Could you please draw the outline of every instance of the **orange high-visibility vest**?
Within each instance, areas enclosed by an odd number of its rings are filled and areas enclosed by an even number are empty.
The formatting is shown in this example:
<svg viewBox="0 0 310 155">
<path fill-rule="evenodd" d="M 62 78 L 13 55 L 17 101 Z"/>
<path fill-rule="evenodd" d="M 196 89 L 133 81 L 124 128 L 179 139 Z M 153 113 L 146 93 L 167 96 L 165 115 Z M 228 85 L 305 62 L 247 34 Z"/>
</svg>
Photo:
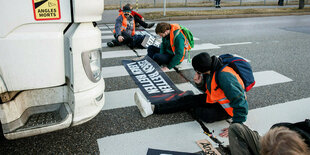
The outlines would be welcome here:
<svg viewBox="0 0 310 155">
<path fill-rule="evenodd" d="M 208 90 L 207 83 L 206 86 L 206 91 L 207 97 L 206 102 L 209 103 L 219 103 L 232 118 L 233 116 L 233 109 L 230 105 L 230 102 L 225 95 L 222 89 L 218 87 L 218 86 L 215 79 L 215 73 L 214 73 L 212 78 L 211 85 L 211 90 Z M 244 89 L 245 89 L 244 84 L 241 78 L 231 67 L 227 66 L 221 71 L 224 72 L 228 72 L 234 75 L 235 76 L 242 87 Z"/>
<path fill-rule="evenodd" d="M 127 25 L 127 19 L 122 11 L 121 13 L 120 11 L 119 16 L 120 14 L 123 18 L 122 24 L 121 31 L 126 31 Z M 133 20 L 133 27 L 132 34 L 130 35 L 134 36 L 135 34 L 135 23 Z M 115 35 L 116 32 L 114 28 L 113 32 Z"/>
<path fill-rule="evenodd" d="M 174 37 L 174 31 L 176 31 L 182 28 L 180 26 L 179 24 L 169 24 L 171 25 L 170 34 L 170 44 L 173 52 L 175 53 L 174 39 L 175 35 Z M 191 48 L 189 44 L 188 40 L 184 34 L 183 31 L 180 31 L 184 37 L 185 38 L 184 45 L 185 46 L 183 52 L 183 56 L 181 60 L 179 61 L 181 62 L 183 61 L 185 56 L 185 52 L 190 50 Z"/>
</svg>

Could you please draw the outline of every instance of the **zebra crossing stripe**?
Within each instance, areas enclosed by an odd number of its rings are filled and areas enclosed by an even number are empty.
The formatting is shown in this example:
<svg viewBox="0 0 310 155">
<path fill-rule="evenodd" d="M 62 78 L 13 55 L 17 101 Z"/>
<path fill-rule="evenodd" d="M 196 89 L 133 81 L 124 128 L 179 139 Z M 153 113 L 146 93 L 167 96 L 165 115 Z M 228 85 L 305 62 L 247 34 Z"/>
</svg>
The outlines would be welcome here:
<svg viewBox="0 0 310 155">
<path fill-rule="evenodd" d="M 139 88 L 130 88 L 132 89 L 119 90 L 117 91 L 105 92 L 106 97 L 105 100 L 105 105 L 104 105 L 102 110 L 106 110 L 120 108 L 124 107 L 133 106 L 135 105 L 134 102 L 133 98 L 134 94 L 136 91 L 142 94 L 142 93 Z M 184 83 L 180 84 L 176 84 L 176 85 L 179 89 L 184 91 L 188 90 L 192 90 L 194 93 L 195 94 L 200 94 L 200 91 L 190 83 Z M 119 95 L 122 94 L 122 96 L 120 99 Z"/>
<path fill-rule="evenodd" d="M 99 150 L 101 154 L 126 154 L 145 155 L 148 148 L 153 148 L 185 152 L 197 152 L 201 150 L 194 141 L 202 139 L 207 139 L 211 142 L 213 146 L 217 146 L 215 143 L 202 133 L 202 130 L 197 122 L 193 121 L 171 125 L 128 133 L 105 137 L 97 140 Z M 255 130 L 262 135 L 268 131 L 273 124 L 281 122 L 295 122 L 302 121 L 309 117 L 308 110 L 310 107 L 310 97 L 302 99 L 255 109 L 249 111 L 248 118 L 245 124 L 249 126 L 250 128 Z M 220 121 L 218 122 L 205 124 L 208 128 L 214 130 L 214 135 L 226 145 L 229 143 L 227 138 L 223 138 L 218 136 L 222 129 L 227 127 L 230 125 L 225 121 Z"/>
<path fill-rule="evenodd" d="M 122 90 L 107 92 L 105 92 L 106 96 L 106 103 L 102 110 L 105 110 L 130 106 L 134 106 L 133 96 L 135 91 L 139 91 L 140 92 L 139 88 L 134 88 L 130 89 Z M 293 81 L 293 80 L 289 78 L 274 71 L 263 71 L 259 72 L 254 72 L 254 77 L 256 82 L 257 83 L 253 86 L 256 87 L 271 85 L 276 84 L 289 82 Z M 184 91 L 187 90 L 192 90 L 195 94 L 199 94 L 200 93 L 198 89 L 196 87 L 189 83 L 184 83 L 182 84 L 177 84 L 176 86 L 180 89 Z M 119 98 L 119 94 L 122 94 L 123 98 Z"/>
<path fill-rule="evenodd" d="M 102 52 L 102 59 L 114 58 L 123 57 L 136 56 L 136 54 L 131 50 L 120 50 L 118 51 L 112 51 Z M 147 51 L 146 53 L 146 49 L 138 49 L 135 51 L 137 51 L 139 55 L 146 55 Z"/>
<path fill-rule="evenodd" d="M 105 67 L 102 68 L 103 73 L 101 74 L 103 74 L 103 78 L 110 78 L 114 77 L 125 76 L 129 75 L 128 73 L 122 65 L 121 66 L 117 66 Z M 192 67 L 191 63 L 187 63 L 187 59 L 185 60 L 184 61 L 184 62 L 179 65 L 178 66 L 179 70 L 182 70 L 191 69 Z M 166 71 L 168 72 L 175 71 L 173 70 L 168 70 L 170 71 Z M 115 72 L 116 71 L 118 72 Z"/>
<path fill-rule="evenodd" d="M 114 39 L 114 36 L 112 35 L 108 35 L 110 36 L 101 36 L 101 39 Z"/>
<path fill-rule="evenodd" d="M 131 50 L 121 50 L 117 51 L 110 51 L 102 52 L 102 59 L 112 58 L 123 57 L 132 56 L 136 56 L 136 54 Z M 200 50 L 215 49 L 220 48 L 219 46 L 209 43 L 205 43 L 203 44 L 199 44 L 195 45 L 195 47 L 191 50 L 193 51 Z M 137 50 L 136 50 L 139 54 L 140 55 L 146 55 L 147 51 L 146 49 L 139 49 Z"/>
<path fill-rule="evenodd" d="M 104 30 L 106 31 L 101 31 L 101 34 L 113 34 L 110 30 Z M 112 36 L 113 36 L 114 35 L 112 35 Z"/>
</svg>

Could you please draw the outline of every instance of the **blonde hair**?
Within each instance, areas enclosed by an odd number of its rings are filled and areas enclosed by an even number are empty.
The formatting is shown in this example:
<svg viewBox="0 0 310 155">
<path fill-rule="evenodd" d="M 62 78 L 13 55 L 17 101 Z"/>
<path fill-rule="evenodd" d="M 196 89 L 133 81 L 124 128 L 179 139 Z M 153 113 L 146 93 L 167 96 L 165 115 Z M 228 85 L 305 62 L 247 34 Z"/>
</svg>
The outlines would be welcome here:
<svg viewBox="0 0 310 155">
<path fill-rule="evenodd" d="M 309 155 L 310 152 L 308 147 L 307 146 L 304 141 L 298 133 L 289 129 L 285 127 L 275 127 L 265 134 L 261 139 L 261 149 L 260 154 L 263 155 Z"/>
</svg>

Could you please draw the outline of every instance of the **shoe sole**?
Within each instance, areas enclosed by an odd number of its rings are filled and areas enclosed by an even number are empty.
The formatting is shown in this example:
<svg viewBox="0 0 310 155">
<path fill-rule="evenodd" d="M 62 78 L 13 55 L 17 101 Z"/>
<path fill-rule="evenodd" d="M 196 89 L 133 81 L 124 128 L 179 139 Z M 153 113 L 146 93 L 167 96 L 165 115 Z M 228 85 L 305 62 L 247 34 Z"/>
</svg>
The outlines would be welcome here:
<svg viewBox="0 0 310 155">
<path fill-rule="evenodd" d="M 142 97 L 137 93 L 134 94 L 134 99 L 137 106 L 140 112 L 143 117 L 146 117 L 146 115 L 143 108 L 142 107 L 140 100 L 142 100 L 140 98 Z"/>
<path fill-rule="evenodd" d="M 151 111 L 153 110 L 149 111 L 147 110 L 151 110 L 149 109 L 144 109 L 142 106 L 141 101 L 141 100 L 145 100 L 140 94 L 136 92 L 134 95 L 134 100 L 140 112 L 143 117 L 146 117 L 154 113 Z M 145 110 L 146 110 L 148 111 L 146 112 Z"/>
</svg>

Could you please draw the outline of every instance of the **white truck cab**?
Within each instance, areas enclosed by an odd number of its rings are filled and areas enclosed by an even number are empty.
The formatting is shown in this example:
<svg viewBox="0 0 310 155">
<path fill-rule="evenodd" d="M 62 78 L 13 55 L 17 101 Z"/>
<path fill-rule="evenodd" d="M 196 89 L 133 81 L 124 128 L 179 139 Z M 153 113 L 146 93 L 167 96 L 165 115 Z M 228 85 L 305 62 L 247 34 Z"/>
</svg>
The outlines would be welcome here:
<svg viewBox="0 0 310 155">
<path fill-rule="evenodd" d="M 8 139 L 14 139 L 41 134 L 65 128 L 83 123 L 95 117 L 101 110 L 104 104 L 104 94 L 105 84 L 101 72 L 101 33 L 95 22 L 101 20 L 104 7 L 104 0 L 10 0 L 8 1 L 0 1 L 0 115 L 0 119 L 4 136 Z"/>
</svg>

